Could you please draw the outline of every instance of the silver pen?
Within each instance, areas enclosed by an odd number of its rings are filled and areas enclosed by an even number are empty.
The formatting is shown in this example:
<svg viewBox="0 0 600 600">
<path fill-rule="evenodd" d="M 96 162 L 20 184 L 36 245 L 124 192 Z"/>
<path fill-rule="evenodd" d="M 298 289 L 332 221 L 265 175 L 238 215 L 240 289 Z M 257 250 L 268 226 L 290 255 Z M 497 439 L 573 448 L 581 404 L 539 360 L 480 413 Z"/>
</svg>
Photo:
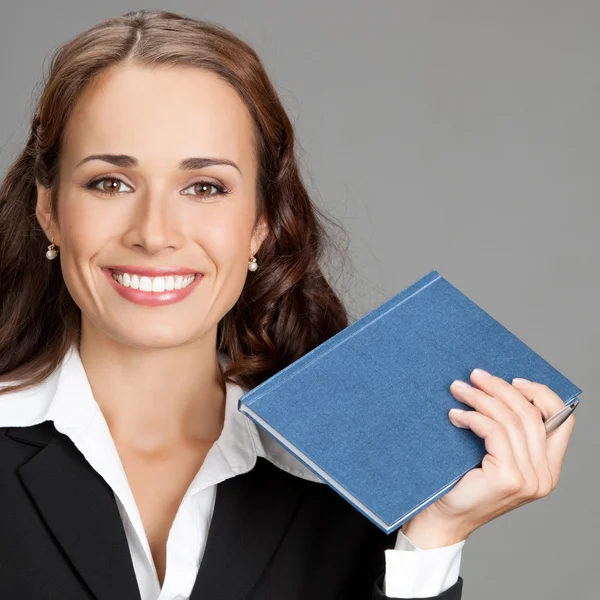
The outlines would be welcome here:
<svg viewBox="0 0 600 600">
<path fill-rule="evenodd" d="M 545 427 L 546 431 L 546 437 L 548 437 L 572 414 L 578 405 L 580 401 L 578 399 L 568 406 L 566 406 L 553 415 L 544 422 Z"/>
</svg>

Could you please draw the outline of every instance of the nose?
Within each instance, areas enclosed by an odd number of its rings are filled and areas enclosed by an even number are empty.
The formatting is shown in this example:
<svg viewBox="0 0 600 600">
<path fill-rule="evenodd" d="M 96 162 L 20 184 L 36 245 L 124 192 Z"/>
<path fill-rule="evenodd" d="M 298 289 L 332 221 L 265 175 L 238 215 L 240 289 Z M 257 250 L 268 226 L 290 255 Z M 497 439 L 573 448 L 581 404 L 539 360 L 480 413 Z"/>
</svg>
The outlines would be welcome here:
<svg viewBox="0 0 600 600">
<path fill-rule="evenodd" d="M 160 253 L 167 249 L 178 249 L 183 243 L 184 235 L 176 204 L 168 193 L 163 193 L 148 191 L 146 193 L 137 197 L 133 207 L 131 218 L 131 224 L 126 233 L 125 238 L 126 245 L 153 255 Z"/>
</svg>

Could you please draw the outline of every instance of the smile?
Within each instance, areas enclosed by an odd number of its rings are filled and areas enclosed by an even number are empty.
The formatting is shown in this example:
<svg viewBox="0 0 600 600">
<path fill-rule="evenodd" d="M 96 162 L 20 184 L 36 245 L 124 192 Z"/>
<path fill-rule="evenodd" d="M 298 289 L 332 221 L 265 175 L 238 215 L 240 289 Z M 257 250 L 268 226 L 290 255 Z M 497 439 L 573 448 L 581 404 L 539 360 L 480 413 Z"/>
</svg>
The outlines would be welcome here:
<svg viewBox="0 0 600 600">
<path fill-rule="evenodd" d="M 139 276 L 135 274 L 113 272 L 111 277 L 121 285 L 145 292 L 160 292 L 183 289 L 189 286 L 196 278 L 195 274 L 184 276 L 179 275 L 175 276 L 163 276 L 157 277 Z"/>
<path fill-rule="evenodd" d="M 152 276 L 107 268 L 103 268 L 102 272 L 115 291 L 123 298 L 135 304 L 146 306 L 162 306 L 182 301 L 192 293 L 203 279 L 203 273 L 170 274 L 153 277 Z"/>
</svg>

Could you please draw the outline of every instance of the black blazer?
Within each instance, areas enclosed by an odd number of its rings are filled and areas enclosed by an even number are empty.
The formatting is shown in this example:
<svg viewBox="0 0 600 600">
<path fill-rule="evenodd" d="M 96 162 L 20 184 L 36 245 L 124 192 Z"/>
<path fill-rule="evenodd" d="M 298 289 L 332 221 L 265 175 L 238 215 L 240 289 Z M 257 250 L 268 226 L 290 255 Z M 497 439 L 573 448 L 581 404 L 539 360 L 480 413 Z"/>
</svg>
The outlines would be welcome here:
<svg viewBox="0 0 600 600">
<path fill-rule="evenodd" d="M 386 535 L 328 486 L 292 476 L 259 457 L 253 470 L 219 483 L 207 544 L 190 600 L 368 600 L 388 598 L 381 591 L 385 565 L 384 549 L 393 548 L 397 534 Z M 0 428 L 0 600 L 140 600 L 139 592 L 123 526 L 111 489 L 66 436 L 59 433 L 50 421 L 28 427 Z M 454 586 L 435 599 L 439 600 L 460 600 L 463 582 L 461 577 Z"/>
</svg>

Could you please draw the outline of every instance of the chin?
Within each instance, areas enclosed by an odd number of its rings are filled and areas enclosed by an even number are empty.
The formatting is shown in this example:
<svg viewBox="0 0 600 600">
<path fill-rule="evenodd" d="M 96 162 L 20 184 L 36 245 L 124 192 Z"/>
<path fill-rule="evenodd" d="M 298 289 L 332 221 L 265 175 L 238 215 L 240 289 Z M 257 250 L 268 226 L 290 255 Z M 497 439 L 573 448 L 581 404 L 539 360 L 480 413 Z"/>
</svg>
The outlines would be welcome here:
<svg viewBox="0 0 600 600">
<path fill-rule="evenodd" d="M 182 323 L 176 327 L 166 324 L 151 326 L 147 326 L 134 331 L 129 328 L 120 327 L 107 332 L 109 336 L 119 343 L 133 348 L 150 350 L 153 349 L 164 349 L 173 348 L 186 345 L 192 343 L 202 336 L 199 334 L 193 335 L 189 327 Z"/>
</svg>

